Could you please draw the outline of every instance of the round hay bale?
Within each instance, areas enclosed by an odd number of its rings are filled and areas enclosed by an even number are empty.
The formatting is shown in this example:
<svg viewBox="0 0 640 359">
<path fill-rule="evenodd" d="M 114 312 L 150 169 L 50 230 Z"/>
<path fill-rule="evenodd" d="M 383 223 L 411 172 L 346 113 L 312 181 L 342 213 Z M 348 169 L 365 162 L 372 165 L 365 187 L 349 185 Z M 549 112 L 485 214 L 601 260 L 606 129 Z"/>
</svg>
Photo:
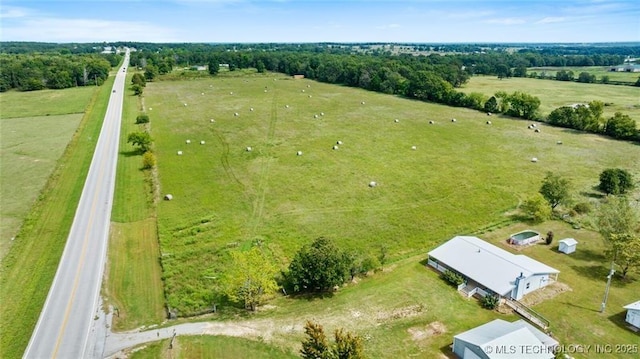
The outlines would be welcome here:
<svg viewBox="0 0 640 359">
<path fill-rule="evenodd" d="M 297 151 L 296 154 L 298 156 L 302 156 L 303 154 L 303 152 L 301 151 Z"/>
<path fill-rule="evenodd" d="M 237 117 L 239 116 L 239 113 L 235 112 L 237 113 L 234 113 L 234 116 Z"/>
<path fill-rule="evenodd" d="M 318 116 L 319 115 L 314 114 L 314 118 L 316 118 L 317 120 Z"/>
<path fill-rule="evenodd" d="M 335 145 L 331 148 L 334 150 L 338 150 L 339 148 L 339 146 Z"/>
<path fill-rule="evenodd" d="M 531 162 L 538 162 L 538 159 L 535 157 L 534 156 L 531 160 Z"/>
<path fill-rule="evenodd" d="M 534 131 L 534 132 L 539 133 L 540 133 L 540 129 L 536 128 Z"/>
<path fill-rule="evenodd" d="M 204 145 L 205 143 L 204 139 L 203 141 L 202 139 L 200 142 L 201 145 Z"/>
<path fill-rule="evenodd" d="M 265 88 L 264 92 L 267 93 L 268 92 Z"/>
<path fill-rule="evenodd" d="M 487 121 L 486 123 L 487 125 L 491 125 L 493 123 L 491 121 Z"/>
<path fill-rule="evenodd" d="M 213 123 L 216 121 L 214 119 L 210 119 L 210 122 Z"/>
<path fill-rule="evenodd" d="M 304 94 L 305 90 L 304 89 L 300 91 L 302 91 Z"/>
<path fill-rule="evenodd" d="M 230 92 L 230 95 L 233 95 L 233 92 Z"/>
<path fill-rule="evenodd" d="M 530 125 L 529 124 L 528 129 L 532 129 L 532 126 Z"/>
<path fill-rule="evenodd" d="M 434 122 L 435 121 L 431 120 L 430 119 L 429 124 L 434 124 Z"/>
<path fill-rule="evenodd" d="M 491 112 L 487 112 L 487 116 L 492 116 L 492 113 Z"/>
<path fill-rule="evenodd" d="M 285 105 L 285 108 L 289 108 L 289 105 Z"/>
<path fill-rule="evenodd" d="M 369 182 L 368 186 L 373 188 L 374 187 L 378 186 L 376 185 L 378 184 L 374 181 L 370 181 L 372 182 Z"/>
<path fill-rule="evenodd" d="M 188 106 L 186 105 L 188 104 L 184 103 L 184 107 Z"/>
<path fill-rule="evenodd" d="M 557 141 L 558 146 L 559 145 L 562 145 L 564 143 L 561 141 Z"/>
<path fill-rule="evenodd" d="M 538 126 L 534 123 L 532 124 L 531 125 L 532 128 L 536 128 Z"/>
<path fill-rule="evenodd" d="M 184 142 L 186 142 L 186 144 L 190 144 L 192 142 L 188 139 Z"/>
<path fill-rule="evenodd" d="M 399 119 L 395 119 L 394 121 L 395 123 L 399 123 Z"/>
<path fill-rule="evenodd" d="M 310 85 L 307 85 L 307 88 L 310 88 Z"/>
<path fill-rule="evenodd" d="M 164 196 L 164 200 L 165 200 L 169 201 L 173 199 L 173 198 L 172 194 L 167 194 Z"/>
<path fill-rule="evenodd" d="M 313 97 L 311 96 L 313 95 L 308 95 L 309 98 Z"/>
<path fill-rule="evenodd" d="M 324 112 L 321 112 L 320 115 L 323 116 L 324 116 Z"/>
<path fill-rule="evenodd" d="M 335 143 L 338 145 L 342 145 L 344 143 L 340 140 L 339 140 Z"/>
<path fill-rule="evenodd" d="M 254 107 L 253 109 L 251 106 L 250 111 L 254 111 Z"/>
<path fill-rule="evenodd" d="M 184 153 L 181 151 L 177 151 L 177 155 L 181 155 Z"/>
<path fill-rule="evenodd" d="M 149 106 L 149 110 L 152 110 L 151 106 L 150 108 Z"/>
<path fill-rule="evenodd" d="M 415 145 L 411 147 L 412 150 L 416 150 L 417 148 Z"/>
<path fill-rule="evenodd" d="M 457 121 L 454 117 L 453 119 L 452 117 L 451 122 L 457 122 Z"/>
<path fill-rule="evenodd" d="M 360 103 L 363 105 L 366 103 L 363 101 Z"/>
<path fill-rule="evenodd" d="M 201 95 L 204 95 L 204 93 L 201 93 Z"/>
<path fill-rule="evenodd" d="M 247 148 L 246 146 L 246 151 L 249 152 L 253 151 L 252 150 L 252 147 L 248 146 Z"/>
</svg>

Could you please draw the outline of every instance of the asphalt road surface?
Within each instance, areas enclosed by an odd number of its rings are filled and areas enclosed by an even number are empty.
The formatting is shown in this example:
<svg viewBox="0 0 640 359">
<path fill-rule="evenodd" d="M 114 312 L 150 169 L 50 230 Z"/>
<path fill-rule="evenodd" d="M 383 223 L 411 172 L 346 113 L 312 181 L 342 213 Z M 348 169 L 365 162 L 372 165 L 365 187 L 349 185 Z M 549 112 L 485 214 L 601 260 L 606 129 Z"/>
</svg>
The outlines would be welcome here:
<svg viewBox="0 0 640 359">
<path fill-rule="evenodd" d="M 52 285 L 28 346 L 24 354 L 24 358 L 62 358 L 66 359 L 91 358 L 96 356 L 96 341 L 101 340 L 93 335 L 92 324 L 95 319 L 100 297 L 100 291 L 105 264 L 112 204 L 115 185 L 115 178 L 126 71 L 130 56 L 127 51 L 123 67 L 118 70 L 103 124 L 85 184 L 65 248 Z"/>
</svg>

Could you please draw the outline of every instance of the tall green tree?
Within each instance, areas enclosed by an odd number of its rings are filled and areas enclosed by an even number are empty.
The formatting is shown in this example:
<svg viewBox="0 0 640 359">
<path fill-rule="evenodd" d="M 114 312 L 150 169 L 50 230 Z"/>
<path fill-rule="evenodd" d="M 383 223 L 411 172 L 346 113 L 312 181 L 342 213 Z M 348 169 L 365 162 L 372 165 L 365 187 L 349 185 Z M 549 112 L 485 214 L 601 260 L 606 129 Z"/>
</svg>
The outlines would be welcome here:
<svg viewBox="0 0 640 359">
<path fill-rule="evenodd" d="M 149 133 L 145 132 L 133 132 L 128 134 L 127 143 L 131 143 L 134 146 L 138 146 L 138 150 L 142 153 L 144 153 L 150 150 L 151 145 L 153 141 Z"/>
<path fill-rule="evenodd" d="M 615 168 L 607 169 L 600 173 L 600 178 L 599 189 L 607 194 L 617 195 L 626 193 L 626 192 L 634 187 L 634 183 L 633 176 L 627 171 L 623 169 Z"/>
<path fill-rule="evenodd" d="M 304 246 L 297 252 L 289 266 L 289 270 L 287 274 L 287 278 L 292 287 L 295 292 L 309 292 L 326 291 L 331 289 L 335 286 L 343 284 L 348 277 L 351 266 L 351 258 L 346 252 L 342 250 L 331 240 L 327 238 L 321 237 L 309 245 Z"/>
<path fill-rule="evenodd" d="M 618 139 L 638 140 L 638 131 L 636 127 L 636 121 L 629 116 L 620 112 L 616 112 L 613 117 L 612 117 L 607 121 L 605 129 L 605 134 Z"/>
<path fill-rule="evenodd" d="M 598 231 L 607 242 L 611 242 L 612 235 L 625 235 L 636 236 L 640 231 L 640 216 L 637 210 L 633 208 L 626 197 L 618 196 L 608 196 L 605 200 L 598 208 L 597 213 L 597 223 Z"/>
<path fill-rule="evenodd" d="M 551 205 L 551 209 L 555 209 L 559 204 L 568 204 L 570 197 L 570 182 L 569 180 L 551 172 L 547 172 L 539 192 L 549 203 Z"/>
<path fill-rule="evenodd" d="M 263 254 L 258 247 L 254 247 L 248 251 L 236 251 L 231 253 L 232 259 L 231 265 L 227 267 L 225 274 L 221 280 L 222 284 L 223 292 L 231 301 L 243 303 L 245 309 L 255 311 L 259 305 L 261 305 L 267 297 L 272 296 L 278 287 L 275 277 L 278 272 L 277 266 Z"/>
<path fill-rule="evenodd" d="M 623 278 L 626 278 L 628 272 L 640 268 L 640 236 L 626 233 L 628 234 L 612 234 L 609 239 L 611 247 L 607 251 L 607 256 L 611 258 L 620 269 L 621 274 Z"/>
</svg>

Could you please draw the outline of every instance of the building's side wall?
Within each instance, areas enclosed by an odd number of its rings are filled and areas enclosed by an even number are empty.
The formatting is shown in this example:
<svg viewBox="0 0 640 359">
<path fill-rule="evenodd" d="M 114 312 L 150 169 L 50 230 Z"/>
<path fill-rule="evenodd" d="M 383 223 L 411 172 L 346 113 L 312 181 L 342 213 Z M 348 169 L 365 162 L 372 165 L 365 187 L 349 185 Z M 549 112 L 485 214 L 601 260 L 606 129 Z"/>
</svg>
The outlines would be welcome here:
<svg viewBox="0 0 640 359">
<path fill-rule="evenodd" d="M 459 358 L 463 359 L 464 357 L 465 347 L 481 358 L 485 359 L 489 359 L 487 355 L 477 346 L 473 344 L 467 342 L 454 337 L 453 350 L 454 354 Z"/>
<path fill-rule="evenodd" d="M 640 310 L 636 310 L 630 309 L 628 310 L 627 311 L 626 318 L 626 322 L 640 328 Z"/>
</svg>

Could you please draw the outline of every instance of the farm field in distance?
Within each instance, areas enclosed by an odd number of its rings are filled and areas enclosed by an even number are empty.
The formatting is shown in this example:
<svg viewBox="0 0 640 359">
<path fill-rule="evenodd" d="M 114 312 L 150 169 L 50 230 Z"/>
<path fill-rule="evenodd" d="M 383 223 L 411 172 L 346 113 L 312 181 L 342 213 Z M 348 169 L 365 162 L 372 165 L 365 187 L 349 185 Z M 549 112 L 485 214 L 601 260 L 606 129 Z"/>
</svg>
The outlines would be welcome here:
<svg viewBox="0 0 640 359">
<path fill-rule="evenodd" d="M 544 73 L 547 76 L 554 76 L 555 78 L 556 73 L 562 70 L 571 71 L 574 73 L 576 79 L 580 73 L 585 72 L 596 76 L 596 81 L 600 82 L 603 76 L 608 76 L 610 81 L 616 81 L 634 84 L 638 79 L 640 73 L 610 71 L 609 69 L 615 66 L 587 66 L 583 67 L 532 67 L 527 69 L 527 73 L 537 72 L 538 76 Z"/>
<path fill-rule="evenodd" d="M 474 76 L 459 90 L 465 93 L 478 92 L 490 97 L 500 90 L 509 93 L 520 91 L 537 97 L 541 100 L 540 109 L 541 115 L 546 117 L 553 110 L 562 106 L 569 106 L 576 103 L 587 103 L 594 100 L 598 100 L 610 105 L 605 106 L 603 116 L 607 118 L 612 117 L 616 111 L 628 115 L 637 122 L 640 122 L 640 88 L 631 86 L 593 84 L 525 78 L 517 78 L 499 79 L 495 76 Z"/>
<path fill-rule="evenodd" d="M 230 251 L 260 242 L 284 268 L 299 247 L 320 236 L 330 237 L 346 249 L 375 255 L 384 245 L 393 261 L 424 253 L 455 234 L 473 233 L 482 228 L 510 221 L 508 214 L 527 196 L 536 192 L 547 170 L 570 178 L 576 193 L 591 192 L 603 168 L 623 167 L 637 176 L 640 172 L 640 148 L 629 143 L 544 125 L 540 134 L 527 129 L 526 121 L 498 116 L 491 117 L 493 125 L 487 125 L 485 113 L 410 100 L 349 88 L 271 74 L 189 81 L 150 82 L 144 92 L 158 159 L 161 194 L 172 194 L 175 199 L 158 204 L 158 226 L 167 304 L 184 315 L 207 309 L 214 301 L 215 278 L 223 272 Z M 536 83 L 558 83 L 552 81 L 530 80 Z M 369 181 L 377 181 L 377 187 L 369 188 Z M 343 142 L 336 151 L 331 148 L 339 141 Z"/>
<path fill-rule="evenodd" d="M 3 257 L 11 243 L 11 239 L 16 235 L 24 218 L 35 201 L 81 121 L 85 109 L 95 91 L 94 87 L 60 90 L 48 90 L 29 92 L 12 91 L 0 94 L 0 105 L 3 109 L 0 113 L 0 147 L 2 160 L 0 164 L 1 181 L 0 186 L 0 197 L 2 201 L 0 212 L 2 219 L 0 226 L 0 259 Z"/>
</svg>

